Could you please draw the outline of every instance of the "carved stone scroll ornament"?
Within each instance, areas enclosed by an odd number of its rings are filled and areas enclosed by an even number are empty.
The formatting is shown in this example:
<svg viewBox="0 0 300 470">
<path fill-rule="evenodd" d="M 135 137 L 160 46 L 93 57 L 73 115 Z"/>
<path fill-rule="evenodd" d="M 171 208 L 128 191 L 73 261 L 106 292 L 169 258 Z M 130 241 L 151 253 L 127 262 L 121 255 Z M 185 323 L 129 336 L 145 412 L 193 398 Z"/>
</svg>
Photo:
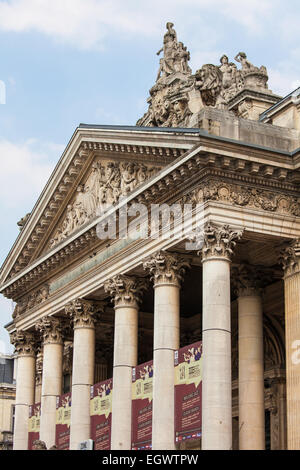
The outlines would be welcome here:
<svg viewBox="0 0 300 470">
<path fill-rule="evenodd" d="M 120 196 L 126 196 L 136 188 L 154 175 L 161 168 L 157 167 L 148 167 L 141 163 L 129 162 L 102 162 L 98 160 L 93 163 L 91 173 L 85 184 L 80 184 L 77 189 L 73 203 L 68 204 L 66 212 L 62 223 L 52 239 L 50 241 L 50 247 L 54 247 L 58 243 L 62 241 L 77 229 L 95 217 L 100 215 L 113 205 L 118 203 Z"/>
<path fill-rule="evenodd" d="M 73 324 L 73 328 L 94 328 L 100 313 L 104 311 L 105 306 L 105 302 L 95 301 L 91 301 L 83 299 L 77 299 L 72 301 L 65 306 L 65 311 L 67 315 L 71 317 Z"/>
<path fill-rule="evenodd" d="M 300 216 L 300 198 L 249 186 L 225 183 L 220 181 L 210 180 L 201 185 L 198 189 L 193 191 L 185 196 L 182 201 L 184 203 L 193 203 L 195 204 L 207 201 L 218 201 L 232 204 L 238 206 L 260 209 L 265 211 L 274 212 L 282 214 L 288 214 L 296 216 Z"/>
<path fill-rule="evenodd" d="M 242 237 L 243 229 L 234 229 L 227 225 L 219 226 L 208 221 L 205 225 L 203 230 L 200 230 L 194 234 L 191 234 L 189 238 L 194 242 L 202 245 L 202 249 L 198 254 L 202 253 L 202 262 L 211 257 L 224 258 L 231 260 L 233 253 L 233 251 L 236 245 L 236 240 L 238 240 Z"/>
<path fill-rule="evenodd" d="M 63 344 L 63 325 L 61 320 L 57 318 L 49 316 L 45 316 L 39 320 L 35 326 L 37 331 L 41 334 L 44 344 Z"/>
<path fill-rule="evenodd" d="M 281 264 L 282 264 L 285 275 L 288 276 L 293 274 L 299 271 L 300 267 L 299 261 L 300 259 L 300 239 L 296 239 L 291 242 L 289 246 L 282 250 L 280 257 Z"/>
<path fill-rule="evenodd" d="M 13 345 L 14 345 L 16 353 L 19 355 L 17 356 L 25 355 L 32 356 L 36 354 L 37 344 L 36 339 L 33 333 L 25 331 L 19 330 L 10 335 L 10 340 Z"/>
<path fill-rule="evenodd" d="M 174 284 L 179 286 L 182 280 L 186 269 L 190 267 L 189 262 L 185 259 L 175 254 L 165 251 L 159 251 L 145 261 L 143 264 L 144 269 L 148 271 L 150 274 L 155 286 L 161 284 Z"/>
<path fill-rule="evenodd" d="M 107 280 L 104 285 L 105 292 L 109 293 L 113 297 L 114 301 L 115 308 L 122 306 L 132 306 L 137 307 L 138 304 L 141 303 L 143 292 L 148 288 L 148 283 L 146 279 L 133 277 L 124 275 L 117 275 L 111 279 Z"/>
</svg>

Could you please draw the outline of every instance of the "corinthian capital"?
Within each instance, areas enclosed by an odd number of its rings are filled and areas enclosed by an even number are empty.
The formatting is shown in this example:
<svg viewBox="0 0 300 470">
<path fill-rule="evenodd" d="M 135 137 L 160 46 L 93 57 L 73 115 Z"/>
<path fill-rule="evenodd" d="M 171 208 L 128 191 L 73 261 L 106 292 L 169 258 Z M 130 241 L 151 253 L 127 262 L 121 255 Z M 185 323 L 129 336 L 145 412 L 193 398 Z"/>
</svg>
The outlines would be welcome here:
<svg viewBox="0 0 300 470">
<path fill-rule="evenodd" d="M 98 317 L 99 313 L 104 311 L 105 303 L 103 302 L 96 302 L 83 299 L 77 299 L 72 301 L 65 306 L 65 312 L 72 318 L 74 328 L 95 328 L 95 323 Z"/>
<path fill-rule="evenodd" d="M 243 229 L 239 230 L 233 229 L 228 225 L 218 226 L 210 222 L 206 224 L 202 233 L 203 238 L 202 259 L 203 261 L 209 258 L 215 257 L 224 258 L 230 260 L 233 254 L 233 250 L 236 245 L 236 240 L 240 239 L 243 233 Z"/>
<path fill-rule="evenodd" d="M 234 289 L 239 297 L 246 296 L 261 295 L 263 291 L 264 286 L 271 282 L 272 277 L 270 272 L 261 269 L 260 267 L 248 265 L 242 264 L 244 265 L 234 266 L 232 269 L 232 278 Z"/>
<path fill-rule="evenodd" d="M 36 339 L 33 333 L 25 331 L 19 330 L 10 335 L 10 339 L 12 344 L 13 344 L 18 355 L 19 356 L 24 355 L 29 356 L 33 356 L 35 355 L 37 346 Z"/>
<path fill-rule="evenodd" d="M 151 275 L 154 285 L 165 284 L 174 284 L 180 287 L 180 283 L 183 279 L 183 276 L 186 269 L 190 267 L 190 265 L 187 260 L 175 254 L 169 252 L 163 251 L 159 251 L 152 256 L 143 263 L 144 269 L 149 271 Z"/>
<path fill-rule="evenodd" d="M 114 299 L 115 307 L 124 306 L 131 306 L 136 307 L 141 301 L 142 296 L 143 292 L 147 289 L 147 280 L 124 275 L 118 275 L 113 278 L 106 281 L 104 285 L 105 292 L 108 292 Z"/>
<path fill-rule="evenodd" d="M 39 320 L 35 326 L 36 330 L 42 335 L 44 345 L 47 344 L 62 344 L 63 340 L 63 327 L 61 321 L 57 318 L 49 316 L 45 316 Z"/>
<path fill-rule="evenodd" d="M 282 251 L 281 254 L 280 260 L 282 264 L 285 275 L 288 276 L 293 274 L 299 271 L 300 265 L 299 263 L 300 259 L 300 239 L 296 239 L 291 242 L 289 246 Z"/>
</svg>

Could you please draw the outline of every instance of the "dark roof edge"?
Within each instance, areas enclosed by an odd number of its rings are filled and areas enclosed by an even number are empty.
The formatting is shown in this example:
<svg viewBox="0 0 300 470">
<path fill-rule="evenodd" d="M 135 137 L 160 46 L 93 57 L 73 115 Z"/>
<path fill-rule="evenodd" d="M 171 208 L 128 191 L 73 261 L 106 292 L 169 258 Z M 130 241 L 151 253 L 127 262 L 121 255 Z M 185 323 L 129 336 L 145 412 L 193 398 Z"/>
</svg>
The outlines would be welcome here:
<svg viewBox="0 0 300 470">
<path fill-rule="evenodd" d="M 156 132 L 175 134 L 181 133 L 182 134 L 192 134 L 201 136 L 221 141 L 238 144 L 252 148 L 269 151 L 278 154 L 289 156 L 291 157 L 295 154 L 300 151 L 300 147 L 290 152 L 283 150 L 277 150 L 272 148 L 250 143 L 244 141 L 232 139 L 227 137 L 223 137 L 210 134 L 205 130 L 198 128 L 180 128 L 158 127 L 145 127 L 122 125 L 95 125 L 83 124 L 81 123 L 78 128 L 78 129 L 121 130 L 125 131 Z"/>
</svg>

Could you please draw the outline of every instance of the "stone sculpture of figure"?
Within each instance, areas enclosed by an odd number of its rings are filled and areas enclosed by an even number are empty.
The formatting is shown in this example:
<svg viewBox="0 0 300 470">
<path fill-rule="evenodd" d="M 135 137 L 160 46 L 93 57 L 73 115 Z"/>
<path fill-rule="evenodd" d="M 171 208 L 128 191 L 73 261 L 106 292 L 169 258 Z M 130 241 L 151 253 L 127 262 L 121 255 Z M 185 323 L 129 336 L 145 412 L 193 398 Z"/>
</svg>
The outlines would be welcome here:
<svg viewBox="0 0 300 470">
<path fill-rule="evenodd" d="M 219 67 L 223 75 L 223 81 L 222 79 L 223 86 L 224 88 L 228 88 L 232 85 L 233 81 L 233 76 L 234 70 L 232 66 L 234 64 L 229 64 L 228 56 L 224 55 L 223 55 L 220 60 L 221 64 Z"/>
<path fill-rule="evenodd" d="M 179 42 L 176 54 L 175 68 L 180 72 L 185 73 L 190 73 L 191 71 L 190 67 L 188 66 L 188 62 L 190 59 L 190 54 L 186 46 L 184 46 L 182 42 Z"/>
<path fill-rule="evenodd" d="M 97 206 L 98 198 L 98 192 L 99 186 L 101 179 L 101 169 L 99 166 L 98 162 L 94 162 L 92 166 L 92 171 L 86 183 L 85 188 L 85 206 L 86 212 L 88 217 L 95 215 Z"/>
<path fill-rule="evenodd" d="M 239 52 L 236 56 L 234 60 L 235 60 L 240 63 L 241 63 L 243 72 L 248 72 L 252 70 L 257 70 L 257 68 L 251 63 L 247 60 L 247 56 L 245 52 Z"/>
<path fill-rule="evenodd" d="M 167 30 L 164 36 L 164 46 L 157 53 L 158 56 L 163 50 L 164 56 L 160 64 L 161 70 L 160 68 L 159 77 L 162 70 L 167 75 L 168 75 L 174 72 L 174 64 L 176 52 L 178 47 L 176 30 L 175 32 L 174 27 L 173 29 L 174 23 L 168 22 L 166 26 Z"/>
<path fill-rule="evenodd" d="M 136 173 L 135 164 L 131 162 L 128 163 L 122 166 L 121 187 L 121 191 L 123 195 L 126 195 L 131 192 L 135 188 L 136 184 Z"/>
<path fill-rule="evenodd" d="M 85 210 L 85 190 L 84 185 L 80 184 L 77 189 L 77 195 L 76 199 L 74 203 L 74 208 L 76 220 L 76 225 L 80 225 L 84 224 L 87 218 Z"/>
</svg>

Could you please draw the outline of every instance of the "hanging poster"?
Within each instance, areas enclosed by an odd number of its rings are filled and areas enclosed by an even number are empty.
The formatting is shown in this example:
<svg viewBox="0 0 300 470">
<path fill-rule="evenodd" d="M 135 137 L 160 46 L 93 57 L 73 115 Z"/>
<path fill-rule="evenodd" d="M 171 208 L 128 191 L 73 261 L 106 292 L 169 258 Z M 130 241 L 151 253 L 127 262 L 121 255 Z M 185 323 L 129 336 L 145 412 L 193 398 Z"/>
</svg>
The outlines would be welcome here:
<svg viewBox="0 0 300 470">
<path fill-rule="evenodd" d="M 56 445 L 58 450 L 69 450 L 70 438 L 70 433 L 71 411 L 71 393 L 67 393 L 57 397 L 56 406 Z"/>
<path fill-rule="evenodd" d="M 94 450 L 110 450 L 111 446 L 111 432 L 112 410 L 112 393 L 113 383 L 112 379 L 110 379 L 94 385 L 91 388 L 90 414 L 91 416 L 91 438 L 94 442 Z"/>
<path fill-rule="evenodd" d="M 41 407 L 41 403 L 37 403 L 29 407 L 29 416 L 28 437 L 28 450 L 33 450 L 33 443 L 35 440 L 39 440 L 40 424 Z"/>
<path fill-rule="evenodd" d="M 152 409 L 153 387 L 153 361 L 149 361 L 134 368 L 132 372 L 132 450 L 138 450 L 151 449 L 152 445 Z"/>
<path fill-rule="evenodd" d="M 175 351 L 175 444 L 188 439 L 199 439 L 201 436 L 201 420 L 202 388 L 202 342 L 198 342 Z"/>
</svg>

